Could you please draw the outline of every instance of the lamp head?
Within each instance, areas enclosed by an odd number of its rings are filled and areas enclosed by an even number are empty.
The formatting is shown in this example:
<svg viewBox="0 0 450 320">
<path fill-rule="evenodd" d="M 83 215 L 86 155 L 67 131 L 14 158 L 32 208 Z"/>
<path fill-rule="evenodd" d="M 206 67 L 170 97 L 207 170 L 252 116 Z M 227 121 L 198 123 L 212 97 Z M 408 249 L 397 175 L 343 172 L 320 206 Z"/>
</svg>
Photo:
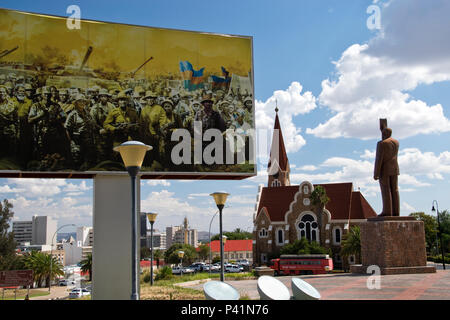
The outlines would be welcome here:
<svg viewBox="0 0 450 320">
<path fill-rule="evenodd" d="M 144 159 L 146 152 L 154 148 L 145 144 L 144 143 L 137 141 L 127 141 L 116 147 L 112 150 L 119 152 L 121 156 L 125 166 L 127 170 L 132 167 L 140 168 Z"/>
<path fill-rule="evenodd" d="M 432 209 L 431 211 L 434 212 L 436 211 L 434 206 L 433 204 Z"/>
<path fill-rule="evenodd" d="M 184 254 L 184 251 L 178 251 L 177 254 L 178 252 L 178 257 L 181 258 L 183 258 Z"/>
<path fill-rule="evenodd" d="M 222 238 L 223 245 L 224 244 L 225 244 L 227 240 L 227 236 L 223 235 Z"/>
<path fill-rule="evenodd" d="M 156 221 L 157 213 L 148 213 L 146 214 L 148 219 L 148 220 L 150 223 L 154 223 Z"/>
<path fill-rule="evenodd" d="M 210 194 L 214 199 L 216 204 L 218 207 L 221 206 L 223 207 L 224 206 L 226 201 L 229 194 L 225 192 L 216 192 L 211 194 Z"/>
</svg>

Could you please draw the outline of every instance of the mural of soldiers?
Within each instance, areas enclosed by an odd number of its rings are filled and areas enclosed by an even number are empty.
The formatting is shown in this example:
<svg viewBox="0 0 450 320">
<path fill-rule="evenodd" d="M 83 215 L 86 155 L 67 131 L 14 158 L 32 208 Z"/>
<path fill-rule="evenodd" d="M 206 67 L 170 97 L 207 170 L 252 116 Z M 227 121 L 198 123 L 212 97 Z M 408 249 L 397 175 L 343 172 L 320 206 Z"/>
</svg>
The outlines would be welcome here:
<svg viewBox="0 0 450 320">
<path fill-rule="evenodd" d="M 151 91 L 147 91 L 145 97 L 144 96 L 145 105 L 142 110 L 141 115 L 141 125 L 144 131 L 143 134 L 143 138 L 145 143 L 154 147 L 150 152 L 150 155 L 145 159 L 144 165 L 150 165 L 149 161 L 156 161 L 155 165 L 161 165 L 161 160 L 159 156 L 160 144 L 161 135 L 162 135 L 161 129 L 167 122 L 166 112 L 161 106 L 156 103 L 157 94 Z"/>
<path fill-rule="evenodd" d="M 137 138 L 137 121 L 138 119 L 136 110 L 130 105 L 130 98 L 123 91 L 118 94 L 118 102 L 119 106 L 110 111 L 107 116 L 104 122 L 103 127 L 106 131 L 112 135 L 113 143 L 113 147 L 114 147 L 128 140 Z"/>
<path fill-rule="evenodd" d="M 17 121 L 17 110 L 11 102 L 7 98 L 7 93 L 5 87 L 0 87 L 0 158 L 9 157 L 15 156 L 15 147 L 17 144 L 17 129 L 16 125 Z"/>
<path fill-rule="evenodd" d="M 75 98 L 73 110 L 68 115 L 64 125 L 67 130 L 70 141 L 71 152 L 74 164 L 76 166 L 82 170 L 86 170 L 95 165 L 96 158 L 95 143 L 93 133 L 94 129 L 93 121 L 90 116 L 89 112 L 86 108 L 89 102 L 85 96 L 79 93 Z"/>
<path fill-rule="evenodd" d="M 211 128 L 219 129 L 222 133 L 226 130 L 226 126 L 224 121 L 219 112 L 213 110 L 213 101 L 210 94 L 205 94 L 202 99 L 201 102 L 203 109 L 198 111 L 195 117 L 195 121 L 202 121 L 202 126 L 203 132 Z"/>
<path fill-rule="evenodd" d="M 52 99 L 52 94 L 45 86 L 42 90 L 42 100 L 31 107 L 28 116 L 28 122 L 34 125 L 34 142 L 36 147 L 37 159 L 41 161 L 45 159 L 46 157 L 58 154 L 61 161 L 65 162 L 69 160 L 70 154 L 68 146 L 68 141 L 64 125 L 66 119 L 66 115 L 59 104 Z"/>
<path fill-rule="evenodd" d="M 108 114 L 116 107 L 109 101 L 110 95 L 106 89 L 101 89 L 99 92 L 99 102 L 95 104 L 89 112 L 91 117 L 93 121 L 94 129 L 94 136 L 95 144 L 97 151 L 97 162 L 103 161 L 107 159 L 111 159 L 112 149 L 112 144 L 111 135 L 105 130 L 103 126 Z"/>
<path fill-rule="evenodd" d="M 17 139 L 18 143 L 17 156 L 20 164 L 23 166 L 31 159 L 32 153 L 32 148 L 31 127 L 28 122 L 28 116 L 30 109 L 32 105 L 32 101 L 26 97 L 26 93 L 24 85 L 18 85 L 16 89 L 16 96 L 10 100 L 12 104 L 17 113 L 18 120 L 18 124 L 16 130 Z"/>
</svg>

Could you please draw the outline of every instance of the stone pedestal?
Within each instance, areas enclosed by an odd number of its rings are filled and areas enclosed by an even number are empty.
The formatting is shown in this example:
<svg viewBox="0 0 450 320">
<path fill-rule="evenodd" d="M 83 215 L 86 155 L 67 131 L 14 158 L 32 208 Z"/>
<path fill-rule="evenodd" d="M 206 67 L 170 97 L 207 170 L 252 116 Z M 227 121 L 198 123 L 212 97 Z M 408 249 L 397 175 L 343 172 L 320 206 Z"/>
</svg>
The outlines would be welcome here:
<svg viewBox="0 0 450 320">
<path fill-rule="evenodd" d="M 358 273 L 366 273 L 367 268 L 372 265 L 376 265 L 380 268 L 381 274 L 394 274 L 431 273 L 436 272 L 435 267 L 427 267 L 426 262 L 426 254 L 424 224 L 413 217 L 377 217 L 367 219 L 367 222 L 361 224 L 361 265 L 354 265 L 350 267 L 351 272 Z"/>
</svg>

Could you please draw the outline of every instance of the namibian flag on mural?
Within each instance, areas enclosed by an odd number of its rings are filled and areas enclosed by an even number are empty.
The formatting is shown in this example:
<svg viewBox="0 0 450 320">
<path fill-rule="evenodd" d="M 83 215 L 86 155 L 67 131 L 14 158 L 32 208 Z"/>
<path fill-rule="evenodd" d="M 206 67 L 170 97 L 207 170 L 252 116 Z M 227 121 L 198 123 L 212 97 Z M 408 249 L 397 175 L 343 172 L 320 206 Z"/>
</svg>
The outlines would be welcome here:
<svg viewBox="0 0 450 320">
<path fill-rule="evenodd" d="M 212 87 L 214 89 L 227 89 L 231 80 L 231 77 L 229 77 L 229 72 L 222 66 L 221 68 L 223 77 L 218 77 L 214 75 L 211 76 L 212 80 L 213 80 Z"/>
<path fill-rule="evenodd" d="M 184 82 L 184 88 L 188 90 L 189 91 L 193 91 L 200 88 L 203 88 L 204 86 L 203 72 L 205 68 L 201 68 L 200 70 L 194 70 L 192 64 L 188 61 L 180 61 L 180 70 L 182 74 Z"/>
</svg>

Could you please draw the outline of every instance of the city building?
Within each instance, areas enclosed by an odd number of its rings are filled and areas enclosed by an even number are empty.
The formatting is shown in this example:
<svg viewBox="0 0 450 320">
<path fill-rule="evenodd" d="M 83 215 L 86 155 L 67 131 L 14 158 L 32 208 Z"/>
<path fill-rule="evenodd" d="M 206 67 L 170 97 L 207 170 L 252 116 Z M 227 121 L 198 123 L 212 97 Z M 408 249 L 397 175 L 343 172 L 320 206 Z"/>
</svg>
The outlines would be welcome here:
<svg viewBox="0 0 450 320">
<path fill-rule="evenodd" d="M 87 227 L 83 226 L 77 228 L 76 241 L 77 239 L 77 246 L 82 247 L 89 246 L 93 247 L 93 228 L 91 227 Z"/>
<path fill-rule="evenodd" d="M 14 239 L 15 241 L 18 245 L 31 244 L 32 240 L 32 221 L 14 221 L 13 223 L 13 227 L 12 231 L 14 235 Z"/>
<path fill-rule="evenodd" d="M 52 241 L 56 243 L 56 239 L 53 239 L 57 230 L 57 222 L 48 216 L 40 216 L 34 215 L 31 221 L 14 221 L 13 226 L 14 240 L 20 245 L 25 243 L 29 243 L 31 245 L 51 245 Z"/>
<path fill-rule="evenodd" d="M 164 232 L 159 232 L 159 230 L 154 230 L 153 235 L 153 248 L 156 250 L 165 250 L 167 249 L 166 242 L 166 233 Z M 146 247 L 151 248 L 151 238 L 150 231 L 148 231 L 146 241 L 147 239 L 146 246 Z"/>
<path fill-rule="evenodd" d="M 306 180 L 299 185 L 291 185 L 289 176 L 290 168 L 285 148 L 279 120 L 277 112 L 275 119 L 274 131 L 268 168 L 268 183 L 266 187 L 260 185 L 255 206 L 253 237 L 253 260 L 256 265 L 264 265 L 269 263 L 270 258 L 279 254 L 282 247 L 304 237 L 309 241 L 315 241 L 323 247 L 331 249 L 335 268 L 348 269 L 350 264 L 359 263 L 353 255 L 343 260 L 340 254 L 342 239 L 352 226 L 365 222 L 368 218 L 378 216 L 360 192 L 353 190 L 352 182 L 342 183 L 314 184 Z M 327 195 L 330 199 L 323 210 L 313 204 L 311 200 L 313 189 L 320 185 L 325 189 Z"/>
<path fill-rule="evenodd" d="M 248 260 L 251 266 L 253 262 L 252 244 L 253 246 L 252 240 L 250 239 L 248 240 L 227 240 L 224 245 L 224 262 L 228 263 L 228 262 L 232 261 L 241 260 L 245 259 Z M 213 258 L 217 256 L 220 257 L 220 240 L 215 240 L 211 242 L 211 253 Z M 207 243 L 208 247 L 210 244 Z"/>
<path fill-rule="evenodd" d="M 175 233 L 181 229 L 183 227 L 179 226 L 169 226 L 171 227 L 166 227 L 166 247 L 169 248 L 175 243 L 174 239 L 175 237 Z"/>
</svg>

